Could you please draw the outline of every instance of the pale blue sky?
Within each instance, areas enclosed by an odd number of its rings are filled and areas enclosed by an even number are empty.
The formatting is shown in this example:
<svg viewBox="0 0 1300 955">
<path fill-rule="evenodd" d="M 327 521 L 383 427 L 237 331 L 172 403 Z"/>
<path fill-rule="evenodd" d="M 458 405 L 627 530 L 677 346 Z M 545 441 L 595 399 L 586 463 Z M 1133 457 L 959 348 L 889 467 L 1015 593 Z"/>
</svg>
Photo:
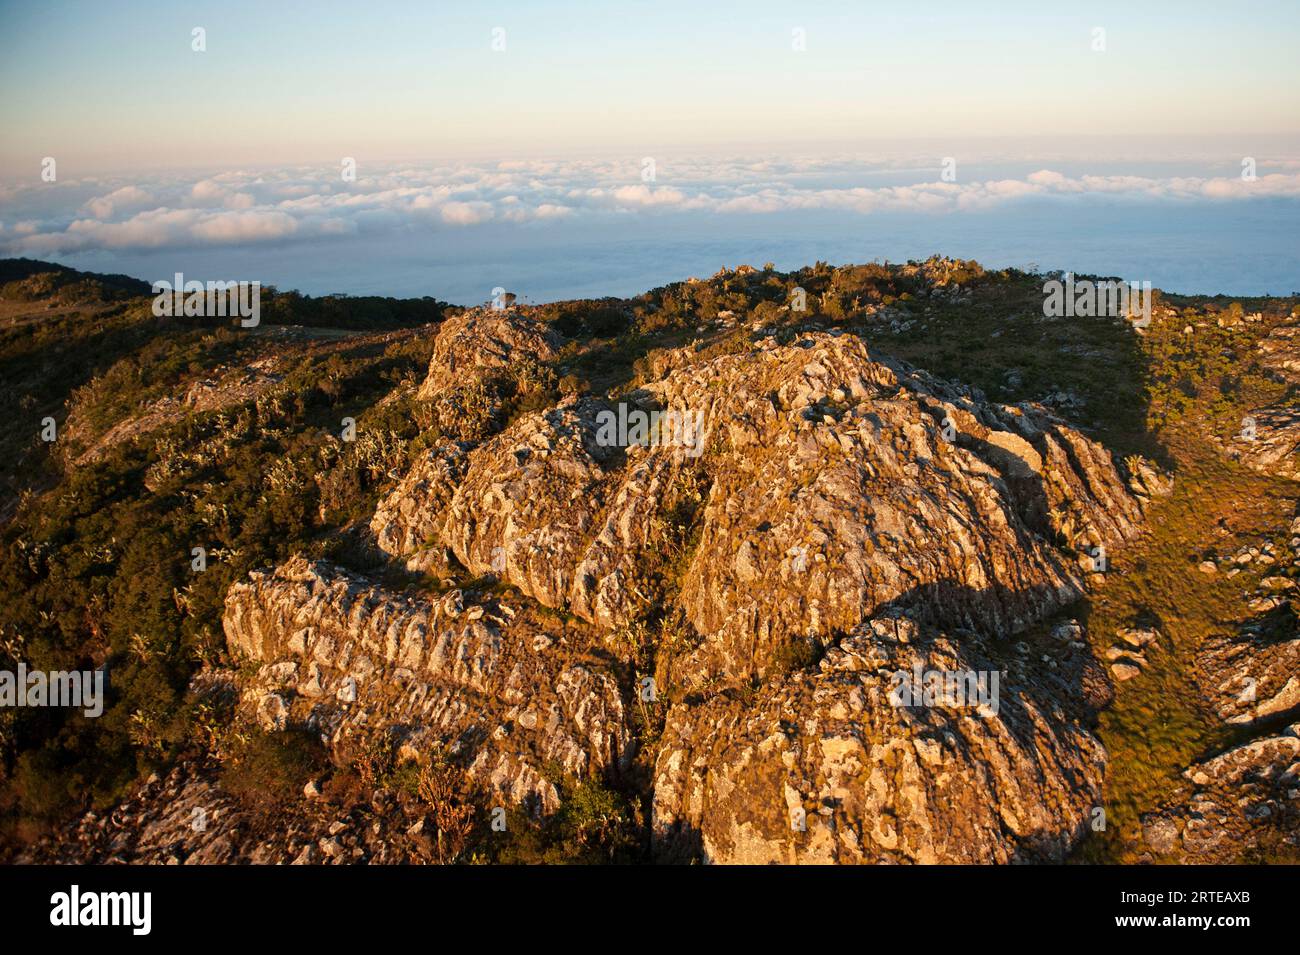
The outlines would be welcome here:
<svg viewBox="0 0 1300 955">
<path fill-rule="evenodd" d="M 320 291 L 385 291 L 475 302 L 500 283 L 534 299 L 629 292 L 745 261 L 795 268 L 817 258 L 841 262 L 947 253 L 1007 264 L 1100 271 L 1183 291 L 1294 291 L 1300 274 L 1300 0 L 1137 2 L 576 2 L 358 2 L 0 1 L 0 255 L 25 255 L 151 279 L 177 272 Z M 57 159 L 57 182 L 41 178 L 43 157 Z M 206 29 L 206 52 L 191 50 L 193 27 Z M 356 158 L 356 179 L 342 177 L 343 157 Z M 643 180 L 643 157 L 655 159 L 657 177 Z M 493 51 L 493 29 L 505 30 L 505 51 Z M 1094 52 L 1094 28 L 1105 30 L 1105 52 Z M 945 156 L 956 161 L 951 180 L 940 177 Z"/>
<path fill-rule="evenodd" d="M 414 2 L 139 2 L 50 0 L 0 3 L 0 171 L 11 175 L 52 154 L 70 172 L 139 168 L 358 159 L 479 159 L 739 148 L 805 151 L 880 139 L 923 137 L 956 144 L 976 137 L 1132 134 L 1219 137 L 1300 133 L 1300 2 L 1030 3 L 557 2 L 418 3 Z M 207 52 L 191 51 L 191 28 L 207 29 Z M 1091 51 L 1093 27 L 1106 29 L 1106 52 Z M 792 51 L 792 29 L 806 31 L 807 52 Z M 491 50 L 493 27 L 505 29 L 506 51 Z"/>
</svg>

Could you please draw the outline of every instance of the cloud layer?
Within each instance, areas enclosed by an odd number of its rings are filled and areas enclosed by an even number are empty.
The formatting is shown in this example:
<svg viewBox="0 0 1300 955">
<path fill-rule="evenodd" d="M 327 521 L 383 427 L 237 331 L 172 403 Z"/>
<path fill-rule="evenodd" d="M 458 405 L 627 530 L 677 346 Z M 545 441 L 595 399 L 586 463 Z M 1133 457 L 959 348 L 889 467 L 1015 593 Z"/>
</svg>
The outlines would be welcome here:
<svg viewBox="0 0 1300 955">
<path fill-rule="evenodd" d="M 518 161 L 448 166 L 360 165 L 353 180 L 344 180 L 344 168 L 300 167 L 275 171 L 233 171 L 207 177 L 161 175 L 136 181 L 94 180 L 0 186 L 0 254 L 44 256 L 90 251 L 232 246 L 426 230 L 446 231 L 497 223 L 517 225 L 586 216 L 618 217 L 694 213 L 762 215 L 781 212 L 836 211 L 867 215 L 877 212 L 956 214 L 1026 200 L 1243 201 L 1264 198 L 1300 198 L 1300 173 L 1294 160 L 1260 163 L 1258 176 L 1087 174 L 1044 168 L 1011 176 L 962 176 L 943 182 L 938 167 L 841 159 L 652 161 L 648 159 L 626 162 Z"/>
</svg>

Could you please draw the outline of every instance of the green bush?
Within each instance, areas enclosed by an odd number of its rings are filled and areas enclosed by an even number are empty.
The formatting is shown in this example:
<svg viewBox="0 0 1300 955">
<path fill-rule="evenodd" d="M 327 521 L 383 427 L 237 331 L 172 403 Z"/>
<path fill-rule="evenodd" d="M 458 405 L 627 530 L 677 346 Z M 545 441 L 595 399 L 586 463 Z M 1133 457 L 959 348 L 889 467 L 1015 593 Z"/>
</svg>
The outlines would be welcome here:
<svg viewBox="0 0 1300 955">
<path fill-rule="evenodd" d="M 280 732 L 255 732 L 235 742 L 223 765 L 221 777 L 223 788 L 248 806 L 269 806 L 300 797 L 305 784 L 325 771 L 329 764 L 328 755 L 316 736 L 305 730 L 290 729 Z"/>
</svg>

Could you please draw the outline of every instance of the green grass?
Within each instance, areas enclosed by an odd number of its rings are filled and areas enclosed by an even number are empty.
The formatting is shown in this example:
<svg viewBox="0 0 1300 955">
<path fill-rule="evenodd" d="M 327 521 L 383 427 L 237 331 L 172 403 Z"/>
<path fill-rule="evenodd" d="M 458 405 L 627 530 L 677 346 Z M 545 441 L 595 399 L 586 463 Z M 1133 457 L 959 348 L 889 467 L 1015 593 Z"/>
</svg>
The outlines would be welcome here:
<svg viewBox="0 0 1300 955">
<path fill-rule="evenodd" d="M 1082 856 L 1090 861 L 1133 862 L 1143 851 L 1139 816 L 1158 807 L 1181 781 L 1181 773 L 1193 762 L 1234 742 L 1234 732 L 1219 720 L 1198 691 L 1193 671 L 1195 656 L 1208 638 L 1233 631 L 1246 615 L 1241 593 L 1247 588 L 1247 573 L 1231 579 L 1222 574 L 1206 575 L 1196 569 L 1206 548 L 1227 551 L 1288 525 L 1299 488 L 1291 482 L 1254 473 L 1219 457 L 1214 449 L 1194 440 L 1172 447 L 1180 465 L 1174 492 L 1149 514 L 1149 532 L 1135 547 L 1111 554 L 1111 573 L 1085 604 L 1082 616 L 1098 656 L 1113 643 L 1116 630 L 1152 616 L 1173 646 L 1147 655 L 1151 665 L 1138 677 L 1117 685 L 1115 703 L 1101 715 L 1099 733 L 1111 757 L 1106 791 L 1107 831 L 1091 838 Z"/>
</svg>

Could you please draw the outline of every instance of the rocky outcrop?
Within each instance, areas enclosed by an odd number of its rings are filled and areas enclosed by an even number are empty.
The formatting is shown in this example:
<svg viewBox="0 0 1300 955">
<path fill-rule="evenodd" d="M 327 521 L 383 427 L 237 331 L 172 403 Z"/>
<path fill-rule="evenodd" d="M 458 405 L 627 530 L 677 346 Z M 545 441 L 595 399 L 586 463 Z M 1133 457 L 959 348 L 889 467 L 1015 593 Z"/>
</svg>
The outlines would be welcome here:
<svg viewBox="0 0 1300 955">
<path fill-rule="evenodd" d="M 371 525 L 380 547 L 396 556 L 414 556 L 422 545 L 445 549 L 472 574 L 496 574 L 546 606 L 567 608 L 587 620 L 608 628 L 623 625 L 645 610 L 645 601 L 635 593 L 646 582 L 646 552 L 661 543 L 661 513 L 692 465 L 679 450 L 649 451 L 638 446 L 622 448 L 597 441 L 597 414 L 609 410 L 604 404 L 584 399 L 525 416 L 508 430 L 467 453 L 446 444 L 428 454 L 379 506 Z"/>
<path fill-rule="evenodd" d="M 519 394 L 533 390 L 547 383 L 549 366 L 557 357 L 563 338 L 530 310 L 512 307 L 471 309 L 444 321 L 436 338 L 428 372 L 416 395 L 424 405 L 422 420 L 447 440 L 477 442 L 501 429 L 507 400 Z"/>
<path fill-rule="evenodd" d="M 409 749 L 448 743 L 478 780 L 511 799 L 554 810 L 560 793 L 543 771 L 549 764 L 575 776 L 615 772 L 632 749 L 614 677 L 582 651 L 601 649 L 630 663 L 636 647 L 618 635 L 649 617 L 672 615 L 684 623 L 685 643 L 661 650 L 659 691 L 672 699 L 653 784 L 656 842 L 665 858 L 699 854 L 712 861 L 1011 861 L 1061 858 L 1083 833 L 1101 787 L 1106 754 L 1087 726 L 1114 691 L 1074 623 L 1039 647 L 1008 640 L 1081 595 L 1091 574 L 1105 570 L 1106 552 L 1137 535 L 1144 502 L 1168 489 L 1150 465 L 1119 467 L 1106 450 L 1037 405 L 1003 406 L 899 362 L 877 359 L 857 337 L 819 332 L 704 359 L 689 347 L 657 356 L 655 378 L 621 399 L 575 398 L 521 416 L 501 432 L 442 437 L 380 504 L 370 526 L 381 549 L 414 569 L 453 568 L 471 577 L 494 576 L 534 605 L 572 612 L 604 647 L 571 645 L 540 612 L 472 604 L 457 591 L 435 598 L 394 595 L 335 567 L 298 560 L 231 588 L 224 622 L 230 646 L 261 665 L 244 689 L 245 712 L 272 728 L 303 721 L 332 741 L 379 724 L 398 732 Z M 469 313 L 444 325 L 422 394 L 432 400 L 554 352 L 549 333 L 519 310 Z M 983 674 L 1000 696 L 977 712 L 955 697 L 893 705 L 890 674 Z"/>
<path fill-rule="evenodd" d="M 482 381 L 527 361 L 542 363 L 553 361 L 562 342 L 559 334 L 525 310 L 514 308 L 502 309 L 480 308 L 468 310 L 443 322 L 438 332 L 428 373 L 418 393 L 421 399 L 430 399 L 475 380 Z"/>
<path fill-rule="evenodd" d="M 1199 656 L 1198 667 L 1203 688 L 1220 718 L 1231 724 L 1247 724 L 1300 707 L 1300 637 L 1292 633 L 1289 638 L 1274 637 L 1264 621 L 1245 625 L 1234 637 L 1213 639 Z"/>
<path fill-rule="evenodd" d="M 1255 470 L 1276 476 L 1300 480 L 1300 408 L 1279 408 L 1271 407 L 1255 411 L 1244 420 L 1241 432 L 1232 442 L 1230 454 Z"/>
<path fill-rule="evenodd" d="M 231 588 L 226 601 L 225 632 L 232 651 L 258 665 L 257 675 L 242 686 L 245 713 L 270 730 L 306 724 L 335 748 L 352 736 L 380 726 L 397 735 L 405 755 L 415 758 L 435 746 L 443 747 L 467 767 L 473 778 L 505 798 L 550 812 L 558 805 L 558 790 L 546 771 L 551 764 L 576 777 L 614 772 L 632 756 L 619 686 L 611 675 L 539 620 L 525 620 L 519 612 L 497 601 L 475 605 L 454 590 L 435 600 L 393 594 L 326 563 L 296 559 L 273 572 L 256 572 Z"/>
<path fill-rule="evenodd" d="M 429 821 L 429 806 L 387 791 L 374 792 L 368 804 L 344 807 L 323 799 L 313 780 L 307 784 L 303 799 L 272 807 L 247 806 L 224 789 L 220 766 L 211 761 L 183 760 L 163 778 L 155 774 L 118 805 L 105 812 L 87 812 L 75 823 L 32 847 L 15 861 L 24 863 L 100 865 L 107 864 L 186 865 L 254 864 L 275 865 L 409 864 L 436 861 L 436 831 Z"/>
<path fill-rule="evenodd" d="M 1188 792 L 1182 802 L 1143 817 L 1143 832 L 1148 849 L 1156 856 L 1176 855 L 1186 861 L 1204 863 L 1239 863 L 1250 859 L 1250 853 L 1287 854 L 1293 859 L 1300 848 L 1300 724 L 1293 724 L 1276 733 L 1264 734 L 1187 768 L 1184 774 Z"/>
<path fill-rule="evenodd" d="M 617 449 L 597 445 L 594 403 L 583 402 L 532 415 L 471 453 L 467 472 L 451 497 L 440 522 L 439 538 L 472 574 L 495 573 L 547 607 L 567 606 L 576 568 L 603 502 L 605 469 Z"/>
<path fill-rule="evenodd" d="M 1222 570 L 1231 578 L 1248 570 L 1260 576 L 1258 585 L 1245 595 L 1246 609 L 1255 616 L 1232 633 L 1211 637 L 1197 654 L 1196 667 L 1201 690 L 1221 719 L 1230 724 L 1250 724 L 1300 708 L 1300 635 L 1294 601 L 1297 595 L 1297 575 L 1300 571 L 1300 515 L 1291 521 L 1289 549 L 1280 551 L 1271 541 L 1259 546 L 1244 546 L 1216 561 L 1207 561 L 1214 573 Z"/>
<path fill-rule="evenodd" d="M 423 454 L 400 481 L 395 491 L 380 502 L 370 525 L 379 546 L 388 553 L 413 555 L 428 541 L 437 540 L 441 527 L 436 523 L 447 506 L 468 465 L 466 452 L 473 446 L 468 443 L 444 440 Z M 419 568 L 422 562 L 417 559 L 407 563 L 413 569 Z"/>
<path fill-rule="evenodd" d="M 665 514 L 678 513 L 687 488 L 700 487 L 695 546 L 680 575 L 681 606 L 704 644 L 682 669 L 684 681 L 742 681 L 763 673 L 791 639 L 826 641 L 891 603 L 923 606 L 941 624 L 1012 633 L 1081 594 L 1087 573 L 1104 564 L 1104 552 L 1137 533 L 1141 500 L 1103 448 L 1038 408 L 993 405 L 969 391 L 900 364 L 876 361 L 858 338 L 817 332 L 786 346 L 766 338 L 747 351 L 700 362 L 687 348 L 663 361 L 668 373 L 629 396 L 630 407 L 699 417 L 702 439 L 613 447 L 600 440 L 598 415 L 609 406 L 586 398 L 528 416 L 466 454 L 462 478 L 435 452 L 380 507 L 372 526 L 383 549 L 406 558 L 423 545 L 448 548 L 473 573 L 495 573 L 544 605 L 566 609 L 605 628 L 624 625 L 643 611 L 657 563 L 640 557 L 665 547 Z"/>
<path fill-rule="evenodd" d="M 1240 431 L 1229 444 L 1227 453 L 1253 469 L 1276 476 L 1300 480 L 1300 407 L 1296 407 L 1293 399 L 1252 411 L 1243 421 Z M 1293 318 L 1276 326 L 1261 340 L 1258 350 L 1261 363 L 1272 377 L 1291 386 L 1288 390 L 1289 399 L 1300 381 L 1300 324 Z"/>
<path fill-rule="evenodd" d="M 811 669 L 770 684 L 752 701 L 720 698 L 698 706 L 677 705 L 669 715 L 655 778 L 655 837 L 662 858 L 699 853 L 708 861 L 751 863 L 855 862 L 975 863 L 1061 859 L 1086 828 L 1101 791 L 1106 753 L 1086 727 L 1093 705 L 1106 703 L 1108 686 L 1104 673 L 1080 643 L 1037 648 L 1022 658 L 1005 646 L 991 646 L 973 633 L 938 633 L 897 612 L 864 622 Z M 900 688 L 953 674 L 991 692 L 900 697 Z"/>
<path fill-rule="evenodd" d="M 814 335 L 786 347 L 767 342 L 755 352 L 676 372 L 650 390 L 686 407 L 705 407 L 714 437 L 704 463 L 714 481 L 704 512 L 700 543 L 683 582 L 682 601 L 692 622 L 708 641 L 688 667 L 701 677 L 749 678 L 792 636 L 825 641 L 889 604 L 919 607 L 938 624 L 998 633 L 1013 633 L 1081 595 L 1093 548 L 1113 547 L 1136 533 L 1140 510 L 1104 449 L 1039 411 L 990 405 L 981 396 L 896 363 L 875 362 L 858 338 Z"/>
<path fill-rule="evenodd" d="M 277 370 L 275 361 L 265 359 L 234 368 L 218 368 L 210 376 L 191 382 L 183 397 L 166 395 L 138 412 L 123 419 L 95 438 L 93 426 L 83 421 L 86 415 L 82 402 L 74 402 L 69 419 L 69 433 L 75 447 L 80 448 L 85 441 L 90 443 L 75 457 L 76 466 L 92 465 L 117 445 L 184 420 L 188 415 L 231 408 L 268 394 L 283 380 L 284 375 Z"/>
<path fill-rule="evenodd" d="M 1278 378 L 1291 384 L 1300 385 L 1300 323 L 1296 320 L 1300 315 L 1293 311 L 1290 320 L 1286 320 L 1272 328 L 1267 336 L 1261 340 L 1258 349 L 1260 358 L 1266 368 Z"/>
</svg>

